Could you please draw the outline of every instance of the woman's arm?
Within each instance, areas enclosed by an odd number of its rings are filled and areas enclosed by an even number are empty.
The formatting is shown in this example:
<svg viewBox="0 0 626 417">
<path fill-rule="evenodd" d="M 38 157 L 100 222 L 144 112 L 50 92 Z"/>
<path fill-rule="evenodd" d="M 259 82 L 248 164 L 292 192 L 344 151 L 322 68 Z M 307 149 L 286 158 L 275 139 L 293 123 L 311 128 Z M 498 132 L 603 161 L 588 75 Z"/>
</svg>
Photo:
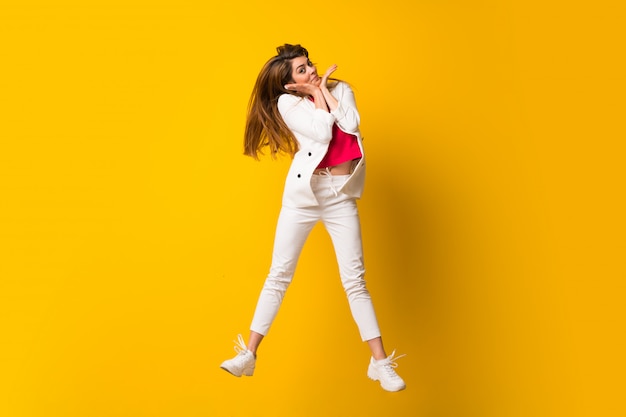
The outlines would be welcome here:
<svg viewBox="0 0 626 417">
<path fill-rule="evenodd" d="M 325 73 L 322 78 L 320 84 L 320 89 L 324 98 L 324 99 L 327 104 L 330 111 L 333 112 L 338 108 L 339 104 L 337 100 L 330 92 L 328 88 L 328 79 L 331 74 L 337 69 L 337 65 L 333 64 Z"/>
<path fill-rule="evenodd" d="M 335 117 L 329 113 L 327 108 L 321 108 L 317 106 L 313 106 L 308 99 L 289 94 L 285 94 L 279 97 L 278 105 L 278 109 L 284 121 L 289 129 L 313 140 L 325 143 L 331 142 L 332 134 L 332 127 L 335 121 Z M 315 99 L 316 105 L 319 99 Z M 325 102 L 322 98 L 319 101 Z"/>
<path fill-rule="evenodd" d="M 354 94 L 348 84 L 341 82 L 337 84 L 331 93 L 328 88 L 328 79 L 332 73 L 336 71 L 337 65 L 333 64 L 325 73 L 320 82 L 320 89 L 331 113 L 335 117 L 337 125 L 344 131 L 350 133 L 355 133 L 359 130 L 360 116 L 356 106 Z"/>
<path fill-rule="evenodd" d="M 355 133 L 358 131 L 360 123 L 360 116 L 357 107 L 353 91 L 346 83 L 340 82 L 333 91 L 334 95 L 337 96 L 338 102 L 337 108 L 331 111 L 336 120 L 336 122 L 342 130 L 348 133 Z"/>
<path fill-rule="evenodd" d="M 283 95 L 279 100 L 279 110 L 289 128 L 306 136 L 323 142 L 330 141 L 330 138 L 326 139 L 326 134 L 332 131 L 332 124 L 336 122 L 341 129 L 348 133 L 355 133 L 359 130 L 360 117 L 352 90 L 345 82 L 339 82 L 331 93 L 327 85 L 329 76 L 337 69 L 337 64 L 330 66 L 321 79 L 319 86 L 307 83 L 293 83 L 285 85 L 285 88 L 305 94 L 314 98 L 314 107 L 316 111 L 322 113 L 326 112 L 330 117 L 321 116 L 310 113 L 312 109 L 307 103 L 301 103 L 304 99 L 291 95 Z M 326 122 L 331 125 L 325 126 Z M 286 104 L 291 102 L 291 106 Z"/>
</svg>

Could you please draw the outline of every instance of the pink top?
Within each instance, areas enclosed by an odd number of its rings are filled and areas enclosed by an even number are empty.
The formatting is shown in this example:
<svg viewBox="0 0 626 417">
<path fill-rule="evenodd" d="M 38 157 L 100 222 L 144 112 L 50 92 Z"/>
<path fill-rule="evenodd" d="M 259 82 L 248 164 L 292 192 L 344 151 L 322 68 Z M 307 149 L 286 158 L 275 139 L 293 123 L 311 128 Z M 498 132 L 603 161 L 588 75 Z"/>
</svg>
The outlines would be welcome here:
<svg viewBox="0 0 626 417">
<path fill-rule="evenodd" d="M 362 154 L 357 141 L 357 136 L 343 132 L 335 123 L 332 130 L 332 139 L 330 143 L 326 154 L 320 163 L 317 168 L 319 169 L 338 165 L 342 163 L 356 159 L 361 158 Z"/>
</svg>

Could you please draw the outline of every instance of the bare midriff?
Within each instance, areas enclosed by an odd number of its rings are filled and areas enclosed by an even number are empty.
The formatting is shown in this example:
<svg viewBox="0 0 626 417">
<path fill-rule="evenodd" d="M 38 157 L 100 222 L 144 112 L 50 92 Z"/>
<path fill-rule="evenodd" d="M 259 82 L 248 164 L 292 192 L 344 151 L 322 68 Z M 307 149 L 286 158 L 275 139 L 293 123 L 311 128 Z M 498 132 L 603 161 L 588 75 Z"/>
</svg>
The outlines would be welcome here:
<svg viewBox="0 0 626 417">
<path fill-rule="evenodd" d="M 347 161 L 338 165 L 333 166 L 326 168 L 322 168 L 314 170 L 314 174 L 319 174 L 322 172 L 329 172 L 333 175 L 348 175 L 352 173 L 352 170 L 358 160 L 359 159 L 355 160 Z"/>
</svg>

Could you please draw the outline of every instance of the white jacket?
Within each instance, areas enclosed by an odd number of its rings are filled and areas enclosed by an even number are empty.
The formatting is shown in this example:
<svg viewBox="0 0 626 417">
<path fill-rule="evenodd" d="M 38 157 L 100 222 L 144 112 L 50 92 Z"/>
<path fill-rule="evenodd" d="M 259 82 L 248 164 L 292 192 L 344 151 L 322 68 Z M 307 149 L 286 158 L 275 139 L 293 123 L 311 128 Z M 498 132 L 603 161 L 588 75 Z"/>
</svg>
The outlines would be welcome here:
<svg viewBox="0 0 626 417">
<path fill-rule="evenodd" d="M 332 127 L 335 122 L 342 131 L 356 136 L 363 157 L 359 161 L 350 177 L 338 191 L 356 198 L 360 198 L 363 190 L 365 177 L 365 155 L 359 128 L 360 118 L 356 105 L 354 95 L 351 89 L 346 83 L 341 82 L 330 92 L 338 101 L 338 108 L 329 113 L 321 109 L 316 109 L 314 103 L 310 100 L 289 94 L 285 94 L 279 97 L 278 109 L 286 124 L 293 133 L 299 144 L 299 148 L 294 157 L 287 175 L 283 195 L 283 205 L 291 207 L 307 207 L 319 205 L 309 184 L 313 173 L 325 155 L 332 137 Z"/>
</svg>

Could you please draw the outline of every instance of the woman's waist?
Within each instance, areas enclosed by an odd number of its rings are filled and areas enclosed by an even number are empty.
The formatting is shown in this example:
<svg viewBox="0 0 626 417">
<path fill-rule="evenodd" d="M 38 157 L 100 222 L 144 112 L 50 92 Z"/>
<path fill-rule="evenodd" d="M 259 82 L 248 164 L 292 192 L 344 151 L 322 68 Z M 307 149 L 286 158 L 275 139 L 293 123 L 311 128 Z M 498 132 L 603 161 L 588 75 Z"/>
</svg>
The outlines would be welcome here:
<svg viewBox="0 0 626 417">
<path fill-rule="evenodd" d="M 359 159 L 353 159 L 355 160 L 350 160 L 337 165 L 319 168 L 316 168 L 313 173 L 315 175 L 349 175 L 353 172 L 354 168 L 357 164 Z"/>
</svg>

